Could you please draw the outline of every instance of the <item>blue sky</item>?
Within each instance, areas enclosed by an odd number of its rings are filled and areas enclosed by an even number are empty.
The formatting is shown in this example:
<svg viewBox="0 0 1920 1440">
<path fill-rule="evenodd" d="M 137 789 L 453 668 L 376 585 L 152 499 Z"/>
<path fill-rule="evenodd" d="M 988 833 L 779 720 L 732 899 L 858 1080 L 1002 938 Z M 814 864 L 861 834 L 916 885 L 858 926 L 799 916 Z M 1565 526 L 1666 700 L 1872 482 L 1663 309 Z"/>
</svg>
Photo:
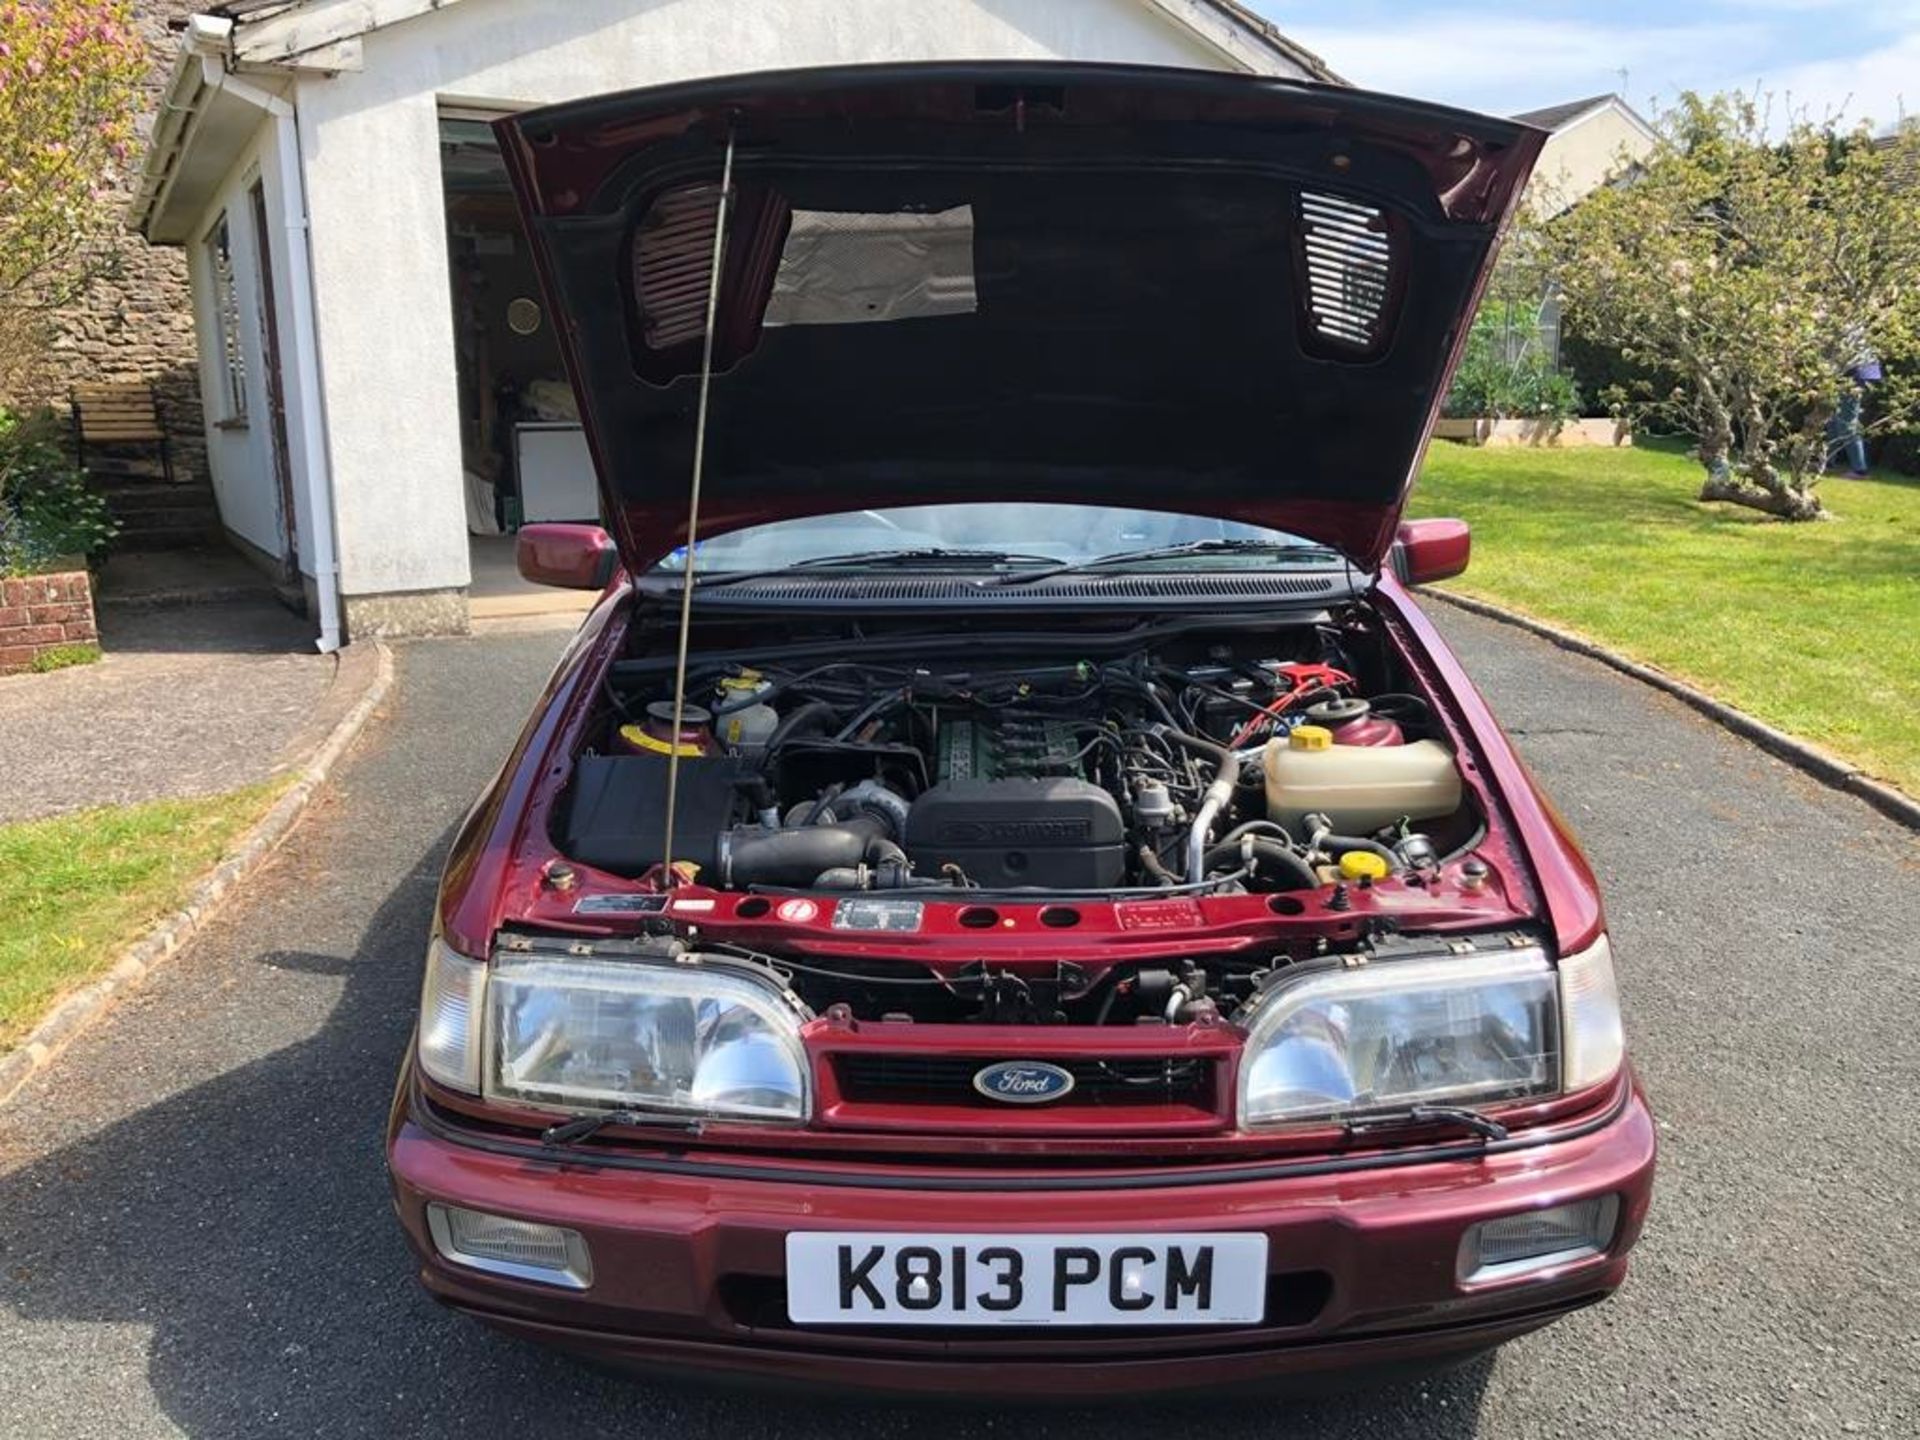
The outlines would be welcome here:
<svg viewBox="0 0 1920 1440">
<path fill-rule="evenodd" d="M 1870 118 L 1882 130 L 1906 112 L 1920 114 L 1920 0 L 1555 0 L 1480 0 L 1472 6 L 1435 0 L 1251 0 L 1252 5 L 1356 84 L 1505 114 L 1608 91 L 1620 91 L 1645 114 L 1683 89 L 1758 89 L 1787 96 L 1819 118 L 1842 110 L 1848 119 Z"/>
</svg>

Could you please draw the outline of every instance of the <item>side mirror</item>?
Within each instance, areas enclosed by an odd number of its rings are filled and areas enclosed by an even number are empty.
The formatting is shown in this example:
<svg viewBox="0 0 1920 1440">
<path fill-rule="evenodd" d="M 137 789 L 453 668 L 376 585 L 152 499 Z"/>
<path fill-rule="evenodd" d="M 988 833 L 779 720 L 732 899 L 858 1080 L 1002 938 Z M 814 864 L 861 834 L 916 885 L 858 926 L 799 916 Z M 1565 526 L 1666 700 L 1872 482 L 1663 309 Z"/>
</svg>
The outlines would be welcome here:
<svg viewBox="0 0 1920 1440">
<path fill-rule="evenodd" d="M 1396 569 L 1404 584 L 1418 585 L 1457 576 L 1467 568 L 1471 551 L 1471 535 L 1466 521 L 1450 518 L 1432 518 L 1404 522 L 1398 528 Z"/>
<path fill-rule="evenodd" d="M 524 526 L 517 533 L 516 561 L 520 576 L 534 583 L 556 587 L 592 590 L 604 589 L 612 577 L 618 559 L 615 544 L 602 526 L 580 523 L 536 523 Z"/>
</svg>

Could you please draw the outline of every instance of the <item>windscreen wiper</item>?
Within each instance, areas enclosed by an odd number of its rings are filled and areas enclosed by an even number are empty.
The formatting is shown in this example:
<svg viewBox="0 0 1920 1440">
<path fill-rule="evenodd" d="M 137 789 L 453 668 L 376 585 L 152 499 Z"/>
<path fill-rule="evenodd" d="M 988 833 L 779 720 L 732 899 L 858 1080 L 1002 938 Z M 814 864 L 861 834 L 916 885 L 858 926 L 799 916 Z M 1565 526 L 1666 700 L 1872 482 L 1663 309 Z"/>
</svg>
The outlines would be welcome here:
<svg viewBox="0 0 1920 1440">
<path fill-rule="evenodd" d="M 722 586 L 800 571 L 819 569 L 893 568 L 931 564 L 943 566 L 1021 564 L 1051 566 L 1058 563 L 1057 557 L 995 550 L 936 547 L 917 547 L 856 552 L 805 559 L 783 566 L 735 572 L 716 572 L 695 578 L 695 586 L 700 589 Z"/>
<path fill-rule="evenodd" d="M 1351 1135 L 1357 1136 L 1378 1131 L 1433 1125 L 1443 1125 L 1465 1129 L 1486 1142 L 1505 1141 L 1510 1135 L 1505 1126 L 1475 1110 L 1457 1106 L 1416 1104 L 1399 1109 L 1381 1111 L 1354 1117 L 1346 1121 L 1343 1128 Z"/>
<path fill-rule="evenodd" d="M 563 1146 L 575 1144 L 588 1138 L 609 1125 L 617 1124 L 626 1126 L 664 1128 L 696 1136 L 704 1128 L 700 1118 L 643 1114 L 635 1111 L 615 1109 L 553 1124 L 541 1133 L 541 1140 L 547 1146 Z"/>
<path fill-rule="evenodd" d="M 1108 554 L 1089 559 L 1057 564 L 1045 569 L 1004 577 L 997 583 L 1004 585 L 1022 585 L 1040 582 L 1061 575 L 1199 555 L 1249 553 L 1332 555 L 1327 549 L 1295 542 L 1246 538 L 1213 537 L 1183 543 Z"/>
</svg>

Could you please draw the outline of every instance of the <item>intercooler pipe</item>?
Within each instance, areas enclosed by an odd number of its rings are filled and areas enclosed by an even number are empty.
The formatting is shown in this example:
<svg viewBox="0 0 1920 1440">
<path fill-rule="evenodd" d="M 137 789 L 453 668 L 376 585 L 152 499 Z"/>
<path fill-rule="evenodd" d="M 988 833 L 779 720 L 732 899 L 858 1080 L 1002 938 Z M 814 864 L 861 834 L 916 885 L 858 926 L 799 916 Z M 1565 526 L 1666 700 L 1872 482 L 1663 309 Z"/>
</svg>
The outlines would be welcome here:
<svg viewBox="0 0 1920 1440">
<path fill-rule="evenodd" d="M 1188 879 L 1191 884 L 1205 880 L 1207 839 L 1215 821 L 1232 800 L 1240 768 L 1240 757 L 1232 750 L 1207 740 L 1166 727 L 1160 727 L 1159 732 L 1164 738 L 1192 752 L 1213 760 L 1216 767 L 1215 779 L 1204 793 L 1188 838 Z"/>
<path fill-rule="evenodd" d="M 766 832 L 752 827 L 738 827 L 720 835 L 717 860 L 723 884 L 732 887 L 749 887 L 754 885 L 809 886 L 828 871 L 850 870 L 865 865 L 887 874 L 906 872 L 907 857 L 889 837 L 887 821 L 877 815 L 861 815 L 844 822 Z"/>
</svg>

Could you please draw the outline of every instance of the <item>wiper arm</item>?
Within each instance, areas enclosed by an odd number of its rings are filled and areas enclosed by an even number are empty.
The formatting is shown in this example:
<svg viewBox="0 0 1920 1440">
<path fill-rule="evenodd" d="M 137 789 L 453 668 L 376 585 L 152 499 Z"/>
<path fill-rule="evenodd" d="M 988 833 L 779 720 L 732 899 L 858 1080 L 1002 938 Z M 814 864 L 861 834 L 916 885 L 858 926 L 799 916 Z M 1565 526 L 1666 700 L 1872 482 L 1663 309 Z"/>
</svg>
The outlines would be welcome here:
<svg viewBox="0 0 1920 1440">
<path fill-rule="evenodd" d="M 1002 585 L 1021 585 L 1039 582 L 1061 575 L 1183 557 L 1191 555 L 1303 551 L 1323 554 L 1328 553 L 1321 547 L 1296 544 L 1290 542 L 1244 538 L 1215 537 L 1183 543 L 1104 555 L 1085 560 L 1057 564 L 1043 570 L 1002 578 Z"/>
<path fill-rule="evenodd" d="M 933 562 L 943 564 L 961 563 L 987 565 L 1022 563 L 1049 566 L 1058 563 L 1053 556 L 991 550 L 936 547 L 919 547 L 859 552 L 810 558 L 787 565 L 740 572 L 719 572 L 695 578 L 696 588 L 727 585 L 804 570 L 855 568 L 888 568 Z"/>
<path fill-rule="evenodd" d="M 1344 1127 L 1350 1135 L 1360 1135 L 1378 1131 L 1429 1125 L 1448 1125 L 1467 1130 L 1487 1142 L 1504 1141 L 1510 1136 L 1506 1127 L 1475 1110 L 1458 1106 L 1416 1104 L 1403 1109 L 1384 1111 L 1355 1117 L 1346 1121 Z"/>
<path fill-rule="evenodd" d="M 927 546 L 850 553 L 809 559 L 797 562 L 792 568 L 811 568 L 910 563 L 928 560 L 948 561 L 959 560 L 999 563 L 1018 561 L 1053 563 L 1056 557 L 1022 554 L 991 549 Z"/>
<path fill-rule="evenodd" d="M 700 1134 L 704 1122 L 692 1117 L 675 1117 L 644 1114 L 628 1110 L 611 1110 L 554 1124 L 542 1132 L 541 1141 L 550 1146 L 573 1145 L 591 1137 L 607 1126 L 615 1124 L 639 1127 L 666 1128 L 693 1135 Z"/>
</svg>

